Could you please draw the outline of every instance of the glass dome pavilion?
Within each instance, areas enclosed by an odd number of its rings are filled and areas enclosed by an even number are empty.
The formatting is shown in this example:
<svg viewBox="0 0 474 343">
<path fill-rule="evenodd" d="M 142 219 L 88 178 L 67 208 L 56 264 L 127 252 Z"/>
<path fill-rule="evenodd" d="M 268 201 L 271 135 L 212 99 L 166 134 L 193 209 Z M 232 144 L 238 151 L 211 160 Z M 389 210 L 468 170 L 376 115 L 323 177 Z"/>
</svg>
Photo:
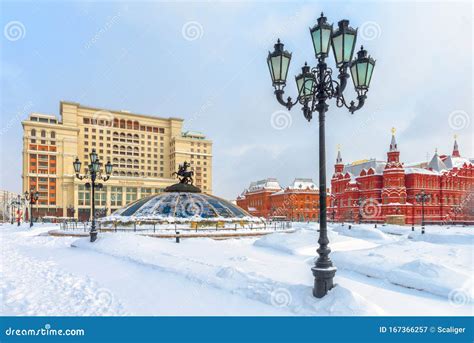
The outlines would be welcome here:
<svg viewBox="0 0 474 343">
<path fill-rule="evenodd" d="M 260 221 L 260 218 L 254 217 L 236 205 L 228 201 L 209 194 L 192 192 L 166 192 L 143 198 L 115 211 L 111 216 L 102 219 L 105 221 L 119 221 L 123 222 L 134 221 L 146 221 L 181 222 L 204 221 Z"/>
</svg>

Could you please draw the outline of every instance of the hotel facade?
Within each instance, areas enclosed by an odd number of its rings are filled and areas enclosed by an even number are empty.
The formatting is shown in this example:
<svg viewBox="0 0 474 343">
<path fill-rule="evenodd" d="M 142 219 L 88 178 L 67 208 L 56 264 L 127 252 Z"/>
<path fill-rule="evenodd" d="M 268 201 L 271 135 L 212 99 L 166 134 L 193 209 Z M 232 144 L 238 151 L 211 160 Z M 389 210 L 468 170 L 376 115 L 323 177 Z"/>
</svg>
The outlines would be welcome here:
<svg viewBox="0 0 474 343">
<path fill-rule="evenodd" d="M 77 156 L 83 163 L 83 174 L 89 161 L 89 154 L 94 148 L 104 164 L 109 160 L 113 165 L 113 173 L 102 189 L 96 191 L 96 216 L 104 216 L 125 205 L 143 197 L 163 191 L 165 187 L 178 182 L 173 174 L 184 161 L 188 161 L 194 173 L 194 184 L 205 193 L 212 194 L 212 142 L 199 132 L 183 132 L 183 119 L 175 118 L 164 118 L 121 111 L 94 108 L 71 102 L 60 102 L 60 119 L 53 115 L 33 113 L 23 123 L 23 166 L 22 177 L 23 192 L 35 189 L 39 192 L 39 199 L 33 210 L 33 216 L 74 217 L 84 221 L 90 219 L 90 190 L 85 187 L 87 180 L 79 180 L 74 175 L 73 162 Z"/>
</svg>

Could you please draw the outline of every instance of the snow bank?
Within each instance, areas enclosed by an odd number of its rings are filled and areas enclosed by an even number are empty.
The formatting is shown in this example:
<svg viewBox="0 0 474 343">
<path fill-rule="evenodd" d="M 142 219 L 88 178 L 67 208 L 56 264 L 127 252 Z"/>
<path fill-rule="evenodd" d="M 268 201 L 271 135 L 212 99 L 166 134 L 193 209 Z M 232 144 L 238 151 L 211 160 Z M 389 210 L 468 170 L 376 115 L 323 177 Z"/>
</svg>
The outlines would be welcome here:
<svg viewBox="0 0 474 343">
<path fill-rule="evenodd" d="M 377 241 L 384 242 L 394 242 L 395 238 L 387 235 L 376 228 L 372 227 L 369 228 L 365 226 L 353 224 L 350 230 L 348 225 L 341 226 L 343 225 L 333 226 L 332 229 L 333 231 L 346 236 L 357 238 Z"/>
<path fill-rule="evenodd" d="M 22 243 L 26 233 L 32 235 L 52 226 L 47 224 L 37 226 L 34 230 L 28 231 L 12 232 L 12 234 L 1 236 L 2 258 L 0 265 L 0 315 L 53 316 L 88 316 L 111 315 L 123 315 L 127 314 L 122 305 L 108 289 L 102 287 L 95 281 L 87 276 L 79 276 L 57 266 L 54 254 L 46 260 L 37 259 L 29 245 L 39 237 L 29 237 L 22 252 L 18 248 L 18 235 Z M 56 241 L 52 238 L 40 237 L 49 243 Z M 40 248 L 47 251 L 47 244 L 43 244 Z"/>
<path fill-rule="evenodd" d="M 426 242 L 413 242 L 404 240 L 395 243 L 382 245 L 372 249 L 353 251 L 335 252 L 331 254 L 333 261 L 338 268 L 349 270 L 365 275 L 386 280 L 394 284 L 416 289 L 449 298 L 454 290 L 464 288 L 468 284 L 472 285 L 471 277 L 472 265 L 472 253 L 471 248 L 457 249 L 447 246 L 434 245 Z M 468 297 L 467 301 L 472 303 L 472 289 L 466 292 Z"/>
<path fill-rule="evenodd" d="M 254 246 L 261 247 L 270 248 L 284 253 L 296 255 L 301 254 L 305 254 L 309 249 L 315 255 L 317 243 L 317 236 L 314 230 L 301 229 L 291 234 L 280 233 L 276 233 L 265 236 L 255 241 Z"/>
<path fill-rule="evenodd" d="M 186 249 L 203 249 L 222 243 L 204 239 L 183 241 L 180 245 L 167 241 L 144 237 L 133 236 L 121 234 L 102 234 L 96 242 L 92 244 L 86 239 L 80 239 L 74 242 L 73 246 L 83 249 L 91 250 L 138 263 L 156 270 L 183 276 L 191 282 L 197 283 L 204 287 L 209 287 L 218 289 L 266 304 L 281 308 L 291 313 L 299 315 L 379 315 L 384 314 L 382 310 L 359 295 L 338 285 L 325 299 L 318 300 L 313 297 L 311 285 L 294 284 L 275 280 L 269 277 L 234 266 L 222 264 L 212 259 L 199 260 L 195 258 L 184 256 L 179 250 Z"/>
<path fill-rule="evenodd" d="M 411 232 L 408 236 L 408 238 L 418 241 L 422 241 L 437 244 L 463 244 L 473 246 L 474 244 L 474 235 L 468 232 L 457 232 L 448 228 L 443 228 L 443 231 L 438 230 L 434 231 L 429 231 L 430 228 L 427 228 L 424 235 L 419 231 Z"/>
</svg>

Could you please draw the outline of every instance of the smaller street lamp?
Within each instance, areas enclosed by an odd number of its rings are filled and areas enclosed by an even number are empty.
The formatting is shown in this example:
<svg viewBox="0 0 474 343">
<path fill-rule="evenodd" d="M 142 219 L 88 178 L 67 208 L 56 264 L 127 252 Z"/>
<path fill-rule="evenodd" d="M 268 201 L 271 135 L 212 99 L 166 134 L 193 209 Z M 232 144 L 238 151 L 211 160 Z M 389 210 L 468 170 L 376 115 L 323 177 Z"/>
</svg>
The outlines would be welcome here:
<svg viewBox="0 0 474 343">
<path fill-rule="evenodd" d="M 363 215 L 362 214 L 363 210 L 362 206 L 364 203 L 365 199 L 362 197 L 363 198 L 359 198 L 356 203 L 357 203 L 358 207 L 359 207 L 358 212 L 358 219 L 360 225 L 362 222 Z"/>
<path fill-rule="evenodd" d="M 461 206 L 460 205 L 456 205 L 452 207 L 452 211 L 454 212 L 454 225 L 458 224 L 457 223 L 457 218 L 458 212 L 462 211 L 461 210 Z"/>
<path fill-rule="evenodd" d="M 109 160 L 105 166 L 105 176 L 102 175 L 101 168 L 102 164 L 94 148 L 90 154 L 89 153 L 90 161 L 86 174 L 80 176 L 82 162 L 77 158 L 73 163 L 74 170 L 76 174 L 76 177 L 80 180 L 86 179 L 90 179 L 91 182 L 85 184 L 86 188 L 91 188 L 91 212 L 92 220 L 90 234 L 90 241 L 93 242 L 97 239 L 97 232 L 95 220 L 95 188 L 101 189 L 104 185 L 101 183 L 97 183 L 96 180 L 100 180 L 106 182 L 110 178 L 113 167 Z"/>
<path fill-rule="evenodd" d="M 24 199 L 22 199 L 20 195 L 17 195 L 17 199 L 12 199 L 11 202 L 10 206 L 11 208 L 11 224 L 14 224 L 15 214 L 19 214 L 21 207 L 24 203 Z M 18 221 L 18 226 L 20 225 L 20 221 Z M 16 208 L 16 212 L 15 210 Z"/>
<path fill-rule="evenodd" d="M 34 226 L 33 225 L 33 217 L 32 206 L 37 203 L 39 196 L 39 192 L 32 188 L 29 192 L 27 191 L 25 191 L 24 196 L 27 202 L 28 201 L 29 202 L 30 222 L 30 227 Z"/>
<path fill-rule="evenodd" d="M 427 194 L 426 195 L 423 189 L 421 192 L 416 195 L 416 200 L 417 202 L 421 202 L 422 206 L 422 219 L 421 224 L 422 228 L 421 233 L 424 234 L 425 232 L 424 210 L 424 206 L 425 202 L 430 201 L 431 197 L 431 195 Z"/>
<path fill-rule="evenodd" d="M 75 210 L 75 209 L 74 205 L 69 205 L 67 208 L 67 216 L 68 218 L 70 213 L 71 214 L 74 220 Z"/>
</svg>

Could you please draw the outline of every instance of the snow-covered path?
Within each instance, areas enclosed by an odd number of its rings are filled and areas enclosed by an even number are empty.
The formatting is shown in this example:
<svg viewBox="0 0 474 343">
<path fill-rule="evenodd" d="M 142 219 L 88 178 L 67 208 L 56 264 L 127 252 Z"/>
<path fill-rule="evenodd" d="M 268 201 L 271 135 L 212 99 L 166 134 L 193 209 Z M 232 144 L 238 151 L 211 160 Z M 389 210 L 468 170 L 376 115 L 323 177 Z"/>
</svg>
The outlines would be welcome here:
<svg viewBox="0 0 474 343">
<path fill-rule="evenodd" d="M 1 244 L 2 250 L 2 262 L 0 266 L 0 275 L 2 314 L 7 315 L 23 314 L 28 315 L 115 315 L 126 314 L 120 303 L 116 301 L 108 290 L 100 287 L 96 282 L 87 276 L 74 274 L 58 265 L 56 260 L 51 256 L 44 256 L 40 258 L 22 250 L 14 243 L 9 235 L 2 234 Z"/>
<path fill-rule="evenodd" d="M 310 269 L 316 238 L 313 230 L 301 230 L 293 234 L 277 234 L 258 239 L 215 241 L 207 239 L 186 239 L 179 245 L 167 240 L 116 234 L 104 235 L 93 246 L 84 239 L 38 235 L 48 227 L 36 227 L 33 232 L 4 226 L 0 228 L 0 241 L 2 252 L 1 273 L 1 314 L 10 315 L 279 315 L 377 314 L 398 315 L 472 315 L 472 305 L 454 306 L 446 298 L 392 284 L 386 280 L 367 277 L 360 273 L 344 269 L 338 271 L 336 280 L 338 286 L 332 296 L 323 301 L 317 301 L 311 297 L 312 276 Z M 370 239 L 359 233 L 350 232 L 351 237 L 331 232 L 331 245 L 334 251 L 350 253 L 372 249 L 395 242 L 400 238 L 370 233 Z M 71 243 L 79 247 L 71 249 Z"/>
<path fill-rule="evenodd" d="M 78 238 L 55 238 L 43 235 L 35 236 L 48 230 L 47 226 L 31 232 L 25 231 L 19 233 L 14 230 L 0 230 L 0 242 L 2 254 L 0 274 L 1 294 L 0 292 L 1 315 L 254 315 L 257 307 L 259 315 L 286 315 L 285 311 L 271 306 L 265 306 L 245 298 L 230 295 L 218 289 L 210 289 L 197 283 L 190 283 L 186 278 L 161 272 L 155 269 L 98 253 L 71 248 L 71 244 Z"/>
</svg>

